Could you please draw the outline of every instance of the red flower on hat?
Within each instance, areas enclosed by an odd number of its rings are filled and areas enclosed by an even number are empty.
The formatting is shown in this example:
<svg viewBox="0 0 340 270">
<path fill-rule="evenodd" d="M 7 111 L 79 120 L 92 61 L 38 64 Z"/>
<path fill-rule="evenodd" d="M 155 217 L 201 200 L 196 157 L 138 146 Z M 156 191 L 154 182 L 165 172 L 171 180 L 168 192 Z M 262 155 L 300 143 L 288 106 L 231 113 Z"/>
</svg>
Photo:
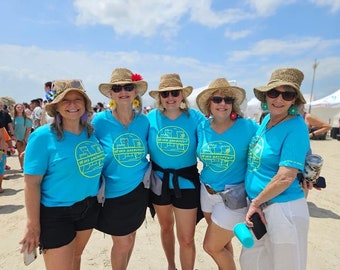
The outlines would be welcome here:
<svg viewBox="0 0 340 270">
<path fill-rule="evenodd" d="M 133 81 L 139 81 L 143 80 L 142 76 L 140 74 L 134 73 L 136 74 L 132 74 L 131 79 Z"/>
</svg>

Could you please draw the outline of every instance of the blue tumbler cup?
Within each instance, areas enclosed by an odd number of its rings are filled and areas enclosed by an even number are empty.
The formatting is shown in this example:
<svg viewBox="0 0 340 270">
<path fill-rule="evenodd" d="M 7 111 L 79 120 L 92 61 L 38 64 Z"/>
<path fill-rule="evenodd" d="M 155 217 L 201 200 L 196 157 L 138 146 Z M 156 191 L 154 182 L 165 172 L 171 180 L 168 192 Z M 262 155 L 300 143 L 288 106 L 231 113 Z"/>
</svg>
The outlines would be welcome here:
<svg viewBox="0 0 340 270">
<path fill-rule="evenodd" d="M 239 240 L 244 247 L 247 248 L 251 248 L 254 244 L 254 239 L 252 234 L 250 230 L 245 223 L 239 223 L 235 225 L 233 230 L 235 235 Z"/>
</svg>

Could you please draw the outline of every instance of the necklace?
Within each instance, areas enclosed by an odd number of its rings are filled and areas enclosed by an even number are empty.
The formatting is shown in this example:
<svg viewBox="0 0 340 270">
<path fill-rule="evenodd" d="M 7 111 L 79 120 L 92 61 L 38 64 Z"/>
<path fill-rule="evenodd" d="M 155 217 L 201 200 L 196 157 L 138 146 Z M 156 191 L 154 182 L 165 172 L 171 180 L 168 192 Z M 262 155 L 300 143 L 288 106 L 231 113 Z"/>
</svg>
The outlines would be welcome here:
<svg viewBox="0 0 340 270">
<path fill-rule="evenodd" d="M 266 125 L 265 129 L 264 127 L 260 134 L 255 137 L 254 136 L 255 140 L 255 141 L 252 142 L 252 147 L 255 147 L 259 141 L 264 135 L 265 134 L 272 128 L 276 126 L 285 120 L 289 115 L 288 113 L 285 117 L 284 115 L 284 117 L 274 124 L 270 126 L 269 127 L 270 119 Z"/>
<path fill-rule="evenodd" d="M 289 115 L 288 113 L 286 116 L 285 116 L 277 122 L 275 124 L 269 125 L 271 121 L 272 120 L 268 121 L 268 123 L 266 125 L 266 130 L 268 130 L 276 126 L 285 120 Z"/>
</svg>

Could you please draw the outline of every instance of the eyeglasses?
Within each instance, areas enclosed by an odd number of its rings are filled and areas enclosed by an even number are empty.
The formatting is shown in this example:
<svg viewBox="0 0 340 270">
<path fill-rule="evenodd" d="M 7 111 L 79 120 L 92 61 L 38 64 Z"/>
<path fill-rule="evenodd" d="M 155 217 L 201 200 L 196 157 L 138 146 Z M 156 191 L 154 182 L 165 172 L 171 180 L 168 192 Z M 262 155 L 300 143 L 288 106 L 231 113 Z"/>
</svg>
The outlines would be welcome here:
<svg viewBox="0 0 340 270">
<path fill-rule="evenodd" d="M 178 97 L 180 93 L 181 90 L 172 90 L 170 91 L 161 91 L 160 93 L 161 97 L 166 98 L 168 98 L 171 93 L 171 96 L 176 97 Z"/>
<path fill-rule="evenodd" d="M 124 85 L 112 85 L 112 88 L 111 88 L 113 92 L 118 93 L 122 91 L 122 89 L 123 89 L 129 92 L 133 91 L 135 87 L 135 84 L 126 84 Z"/>
<path fill-rule="evenodd" d="M 231 97 L 226 97 L 212 96 L 211 99 L 212 102 L 216 104 L 218 104 L 222 102 L 224 99 L 225 104 L 232 104 L 234 101 L 235 100 Z"/>
<path fill-rule="evenodd" d="M 272 98 L 277 98 L 281 93 L 282 98 L 286 101 L 291 101 L 296 97 L 296 93 L 294 92 L 282 92 L 275 89 L 273 89 L 267 92 L 266 93 L 267 97 Z"/>
</svg>

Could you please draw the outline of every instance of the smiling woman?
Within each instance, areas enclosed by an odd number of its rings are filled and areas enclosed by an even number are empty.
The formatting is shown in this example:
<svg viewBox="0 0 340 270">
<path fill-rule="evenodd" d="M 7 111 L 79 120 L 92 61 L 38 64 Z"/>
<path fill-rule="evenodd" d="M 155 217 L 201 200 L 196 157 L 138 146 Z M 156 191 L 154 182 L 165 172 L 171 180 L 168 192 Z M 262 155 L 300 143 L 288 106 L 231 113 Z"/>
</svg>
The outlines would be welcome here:
<svg viewBox="0 0 340 270">
<path fill-rule="evenodd" d="M 97 222 L 100 206 L 96 197 L 99 188 L 101 171 L 104 163 L 104 152 L 93 133 L 93 128 L 86 119 L 91 111 L 91 102 L 80 80 L 59 80 L 53 82 L 52 86 L 55 93 L 50 103 L 46 105 L 46 112 L 55 119 L 51 125 L 44 125 L 36 129 L 30 136 L 26 149 L 24 162 L 25 200 L 27 215 L 27 223 L 24 236 L 21 241 L 22 247 L 21 251 L 30 253 L 39 246 L 44 258 L 46 269 L 52 269 L 56 265 L 63 269 L 80 268 L 81 255 Z"/>
</svg>

